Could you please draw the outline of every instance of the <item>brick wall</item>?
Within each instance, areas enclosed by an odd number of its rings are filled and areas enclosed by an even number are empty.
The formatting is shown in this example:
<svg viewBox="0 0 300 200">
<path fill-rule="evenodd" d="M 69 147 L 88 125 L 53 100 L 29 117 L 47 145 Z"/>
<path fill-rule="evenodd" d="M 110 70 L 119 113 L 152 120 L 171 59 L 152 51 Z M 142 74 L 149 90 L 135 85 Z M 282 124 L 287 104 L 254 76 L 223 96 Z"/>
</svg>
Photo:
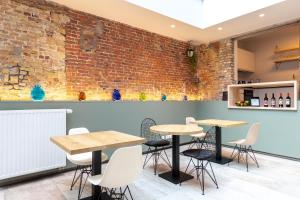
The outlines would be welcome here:
<svg viewBox="0 0 300 200">
<path fill-rule="evenodd" d="M 198 57 L 198 73 L 200 78 L 199 91 L 199 99 L 204 100 L 222 100 L 222 92 L 227 90 L 227 85 L 234 83 L 234 44 L 233 40 L 229 39 L 228 40 L 224 40 L 206 45 L 204 44 L 197 47 L 196 50 Z"/>
<path fill-rule="evenodd" d="M 46 91 L 48 99 L 55 99 L 66 98 L 65 50 L 65 31 L 64 27 L 68 20 L 68 16 L 52 13 L 48 10 L 42 10 L 12 1 L 8 0 L 2 0 L 0 3 L 0 92 L 0 98 L 3 100 L 26 100 L 30 99 L 30 89 L 34 84 L 39 83 L 43 86 Z"/>
<path fill-rule="evenodd" d="M 187 42 L 180 41 L 142 30 L 120 23 L 70 9 L 60 5 L 41 0 L 1 0 L 0 5 L 0 88 L 0 99 L 5 100 L 30 100 L 30 91 L 33 84 L 40 83 L 45 90 L 47 100 L 77 100 L 80 91 L 85 91 L 88 100 L 110 100 L 112 91 L 115 87 L 121 90 L 123 100 L 138 100 L 140 91 L 146 93 L 148 100 L 159 100 L 163 92 L 171 100 L 182 100 L 184 95 L 188 95 L 189 99 L 220 99 L 221 93 L 233 79 L 233 46 L 232 41 L 223 41 L 208 45 L 201 45 L 195 49 L 199 57 L 198 77 L 200 78 L 200 84 L 194 84 L 195 78 L 186 55 L 186 51 L 189 45 Z"/>
<path fill-rule="evenodd" d="M 161 93 L 165 93 L 169 98 L 174 99 L 181 100 L 185 93 L 192 99 L 197 99 L 197 88 L 191 81 L 191 72 L 186 55 L 186 51 L 188 47 L 187 43 L 160 36 L 156 34 L 133 28 L 123 24 L 77 12 L 72 10 L 70 13 L 71 22 L 67 25 L 66 48 L 67 82 L 68 92 L 71 97 L 75 98 L 79 91 L 86 91 L 88 96 L 95 99 L 104 98 L 111 99 L 111 93 L 114 88 L 120 89 L 125 99 L 137 99 L 140 92 L 144 92 L 153 99 L 160 99 Z M 96 38 L 96 47 L 90 51 L 84 51 L 79 42 L 82 36 L 83 31 L 88 31 L 95 32 L 99 26 L 103 28 L 103 33 Z"/>
</svg>

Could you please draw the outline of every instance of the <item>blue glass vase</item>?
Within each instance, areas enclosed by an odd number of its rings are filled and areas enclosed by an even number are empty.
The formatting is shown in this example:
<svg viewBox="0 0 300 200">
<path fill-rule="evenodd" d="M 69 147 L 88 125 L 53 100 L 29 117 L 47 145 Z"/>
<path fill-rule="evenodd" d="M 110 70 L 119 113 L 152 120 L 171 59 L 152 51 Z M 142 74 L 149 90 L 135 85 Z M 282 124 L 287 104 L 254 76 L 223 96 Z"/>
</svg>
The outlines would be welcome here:
<svg viewBox="0 0 300 200">
<path fill-rule="evenodd" d="M 188 101 L 188 97 L 189 96 L 185 95 L 184 94 L 183 101 Z"/>
<path fill-rule="evenodd" d="M 162 94 L 161 101 L 166 101 L 167 100 L 167 96 L 164 94 Z"/>
<path fill-rule="evenodd" d="M 43 89 L 40 84 L 35 84 L 37 85 L 34 85 L 31 91 L 31 97 L 33 101 L 43 101 L 45 98 L 45 93 Z"/>
<path fill-rule="evenodd" d="M 118 101 L 121 100 L 121 95 L 119 90 L 118 89 L 114 89 L 112 96 L 112 100 L 114 101 Z"/>
</svg>

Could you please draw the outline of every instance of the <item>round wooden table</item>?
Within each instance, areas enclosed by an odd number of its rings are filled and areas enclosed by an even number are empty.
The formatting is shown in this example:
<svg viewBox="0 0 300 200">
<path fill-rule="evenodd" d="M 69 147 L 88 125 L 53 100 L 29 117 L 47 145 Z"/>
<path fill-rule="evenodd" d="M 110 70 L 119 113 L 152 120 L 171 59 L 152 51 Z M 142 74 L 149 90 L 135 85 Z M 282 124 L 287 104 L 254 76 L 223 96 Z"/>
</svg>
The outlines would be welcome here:
<svg viewBox="0 0 300 200">
<path fill-rule="evenodd" d="M 193 125 L 184 125 L 174 124 L 171 124 L 167 125 L 158 125 L 150 127 L 150 129 L 153 134 L 168 135 L 172 135 L 172 169 L 170 172 L 166 172 L 158 175 L 160 176 L 160 177 L 171 182 L 175 184 L 179 184 L 182 182 L 189 180 L 193 178 L 194 177 L 190 175 L 180 171 L 180 161 L 179 157 L 180 145 L 180 136 L 185 135 L 190 135 L 200 133 L 204 130 L 202 129 L 204 128 Z"/>
</svg>

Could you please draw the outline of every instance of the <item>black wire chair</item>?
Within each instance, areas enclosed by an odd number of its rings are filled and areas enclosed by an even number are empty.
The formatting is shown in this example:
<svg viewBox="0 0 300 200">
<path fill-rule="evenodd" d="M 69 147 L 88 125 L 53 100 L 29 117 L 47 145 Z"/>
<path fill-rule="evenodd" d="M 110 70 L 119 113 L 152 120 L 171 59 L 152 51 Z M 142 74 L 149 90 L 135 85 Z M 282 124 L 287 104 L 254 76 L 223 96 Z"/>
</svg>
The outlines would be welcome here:
<svg viewBox="0 0 300 200">
<path fill-rule="evenodd" d="M 145 168 L 149 161 L 153 158 L 154 172 L 155 176 L 157 173 L 157 168 L 159 160 L 162 159 L 171 169 L 171 163 L 169 159 L 165 150 L 166 147 L 170 146 L 170 141 L 167 140 L 162 138 L 161 135 L 157 134 L 152 134 L 149 127 L 157 125 L 156 124 L 156 123 L 153 119 L 149 118 L 146 118 L 142 121 L 141 126 L 141 137 L 145 138 L 147 141 L 143 144 L 148 147 L 145 160 L 144 161 L 143 168 Z"/>
<path fill-rule="evenodd" d="M 187 167 L 185 171 L 186 174 L 191 164 L 193 164 L 193 168 L 187 173 L 190 174 L 196 172 L 197 180 L 199 180 L 200 185 L 201 187 L 202 193 L 204 196 L 204 187 L 205 183 L 204 182 L 205 174 L 209 175 L 210 178 L 216 186 L 218 189 L 218 184 L 212 166 L 210 162 L 210 159 L 215 155 L 214 151 L 210 150 L 210 147 L 207 145 L 209 141 L 205 141 L 211 139 L 211 132 L 212 128 L 206 132 L 206 135 L 201 144 L 200 148 L 192 149 L 188 149 L 182 152 L 182 155 L 189 157 L 190 157 L 190 160 Z M 209 172 L 208 168 L 209 166 L 210 170 Z M 201 175 L 201 180 L 200 178 Z"/>
</svg>

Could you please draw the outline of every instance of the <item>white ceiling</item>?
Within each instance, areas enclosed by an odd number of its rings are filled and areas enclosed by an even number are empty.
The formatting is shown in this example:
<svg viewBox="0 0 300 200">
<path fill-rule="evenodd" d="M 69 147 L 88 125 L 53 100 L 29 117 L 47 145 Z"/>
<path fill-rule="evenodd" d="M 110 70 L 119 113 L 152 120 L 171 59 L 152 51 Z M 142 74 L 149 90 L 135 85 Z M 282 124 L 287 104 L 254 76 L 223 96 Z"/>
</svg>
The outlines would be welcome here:
<svg viewBox="0 0 300 200">
<path fill-rule="evenodd" d="M 201 29 L 204 29 L 209 27 L 238 17 L 258 10 L 284 1 L 286 0 L 283 0 L 230 0 L 167 0 L 126 0 L 126 1 L 136 5 L 169 17 L 174 19 L 191 25 Z"/>
<path fill-rule="evenodd" d="M 71 8 L 120 22 L 136 27 L 180 40 L 199 42 L 209 42 L 246 33 L 260 29 L 295 20 L 300 18 L 300 14 L 299 10 L 300 6 L 300 0 L 288 0 L 253 12 L 204 29 L 201 29 L 196 27 L 165 16 L 141 7 L 131 4 L 124 0 L 50 0 L 57 3 L 62 4 Z M 262 13 L 266 15 L 262 18 L 257 16 Z M 170 27 L 171 23 L 177 26 L 174 28 Z M 218 27 L 223 27 L 222 31 L 217 30 Z"/>
</svg>

